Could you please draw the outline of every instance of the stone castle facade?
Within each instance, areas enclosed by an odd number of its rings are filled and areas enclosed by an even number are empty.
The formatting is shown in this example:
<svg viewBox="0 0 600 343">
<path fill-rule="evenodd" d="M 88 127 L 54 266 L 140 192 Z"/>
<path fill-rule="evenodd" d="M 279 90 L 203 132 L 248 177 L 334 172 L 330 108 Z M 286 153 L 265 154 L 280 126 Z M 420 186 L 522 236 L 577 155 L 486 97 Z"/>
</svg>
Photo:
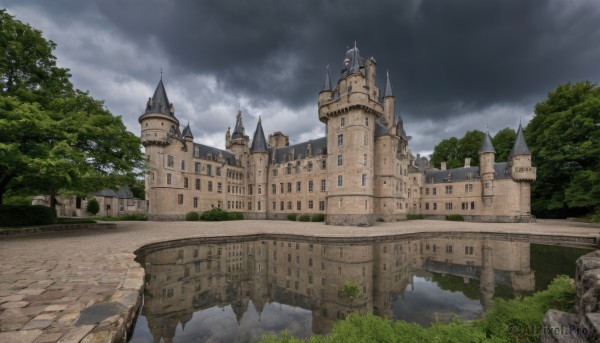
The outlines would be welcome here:
<svg viewBox="0 0 600 343">
<path fill-rule="evenodd" d="M 356 46 L 346 52 L 338 83 L 333 88 L 328 72 L 318 99 L 318 118 L 326 127 L 326 136 L 290 146 L 288 136 L 278 131 L 266 137 L 259 117 L 252 141 L 246 133 L 241 112 L 237 114 L 235 128 L 225 133 L 226 151 L 195 142 L 189 123 L 182 131 L 161 79 L 152 98 L 148 99 L 145 112 L 140 116 L 141 136 L 147 158 L 146 196 L 149 202 L 148 212 L 150 220 L 182 220 L 189 211 L 201 212 L 216 207 L 226 210 L 244 212 L 246 219 L 285 219 L 288 213 L 308 214 L 325 213 L 328 225 L 371 225 L 377 221 L 397 221 L 406 219 L 407 214 L 418 213 L 429 215 L 462 214 L 470 220 L 489 221 L 527 221 L 531 219 L 529 202 L 530 184 L 535 178 L 535 168 L 531 168 L 531 157 L 520 128 L 510 161 L 498 164 L 494 160 L 494 150 L 487 135 L 480 150 L 481 167 L 468 167 L 458 170 L 425 170 L 416 166 L 408 148 L 408 140 L 401 117 L 396 111 L 395 100 L 388 74 L 383 92 L 378 88 L 376 80 L 376 60 L 372 57 L 364 59 Z"/>
</svg>

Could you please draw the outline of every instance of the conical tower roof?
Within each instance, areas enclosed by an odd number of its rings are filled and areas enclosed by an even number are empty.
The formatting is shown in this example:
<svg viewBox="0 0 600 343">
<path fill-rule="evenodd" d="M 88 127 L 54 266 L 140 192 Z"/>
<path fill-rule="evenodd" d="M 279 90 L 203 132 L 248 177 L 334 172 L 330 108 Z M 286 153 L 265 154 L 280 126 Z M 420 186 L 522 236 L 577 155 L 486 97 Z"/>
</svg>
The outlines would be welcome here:
<svg viewBox="0 0 600 343">
<path fill-rule="evenodd" d="M 268 152 L 268 146 L 264 133 L 261 122 L 261 118 L 259 117 L 258 123 L 255 131 L 250 149 L 250 152 Z"/>
<path fill-rule="evenodd" d="M 393 96 L 391 84 L 389 76 L 389 71 L 386 71 L 386 84 L 384 93 L 383 97 L 386 97 Z"/>
<path fill-rule="evenodd" d="M 332 88 L 329 73 L 327 70 L 323 87 L 321 91 L 322 92 L 328 91 L 332 91 Z"/>
<path fill-rule="evenodd" d="M 239 110 L 236 119 L 236 125 L 235 125 L 233 133 L 231 137 L 232 140 L 238 138 L 243 138 L 245 133 L 244 131 L 244 127 L 242 121 L 242 112 L 240 111 Z"/>
<path fill-rule="evenodd" d="M 488 130 L 484 135 L 484 138 L 481 145 L 479 150 L 479 154 L 486 153 L 490 152 L 495 153 L 495 150 L 492 144 L 491 139 L 489 132 Z"/>
<path fill-rule="evenodd" d="M 151 99 L 150 106 L 146 108 L 146 113 L 159 113 L 167 115 L 171 115 L 170 110 L 170 103 L 163 84 L 162 78 L 161 78 L 155 90 L 154 94 Z"/>
<path fill-rule="evenodd" d="M 193 139 L 194 137 L 191 130 L 189 122 L 188 122 L 187 126 L 184 129 L 182 133 L 182 137 L 184 138 L 187 137 L 191 137 Z"/>
<path fill-rule="evenodd" d="M 364 68 L 362 57 L 360 56 L 360 52 L 355 42 L 354 48 L 349 49 L 346 53 L 345 59 L 344 59 L 342 67 L 342 77 L 344 77 L 355 73 L 359 73 L 361 68 Z"/>
<path fill-rule="evenodd" d="M 510 154 L 511 156 L 520 155 L 531 155 L 531 153 L 529 149 L 525 140 L 523 129 L 521 124 L 519 124 L 519 126 L 514 144 Z"/>
</svg>

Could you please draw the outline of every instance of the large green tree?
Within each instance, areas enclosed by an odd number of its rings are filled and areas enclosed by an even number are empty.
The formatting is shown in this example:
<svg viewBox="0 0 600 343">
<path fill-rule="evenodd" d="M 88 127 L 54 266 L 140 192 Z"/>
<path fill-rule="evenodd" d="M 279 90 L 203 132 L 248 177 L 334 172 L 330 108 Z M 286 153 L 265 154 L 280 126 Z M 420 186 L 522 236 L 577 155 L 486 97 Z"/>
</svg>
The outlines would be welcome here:
<svg viewBox="0 0 600 343">
<path fill-rule="evenodd" d="M 595 125 L 600 122 L 600 88 L 592 82 L 585 81 L 576 83 L 567 83 L 559 86 L 548 94 L 548 98 L 536 105 L 534 117 L 528 125 L 525 132 L 533 157 L 533 162 L 537 169 L 537 179 L 532 188 L 532 211 L 541 216 L 563 217 L 568 216 L 579 216 L 600 208 L 600 128 Z"/>
<path fill-rule="evenodd" d="M 492 143 L 496 151 L 495 160 L 499 162 L 504 162 L 508 160 L 508 157 L 513 146 L 516 138 L 516 132 L 510 128 L 506 128 L 499 131 L 492 139 Z"/>
<path fill-rule="evenodd" d="M 432 165 L 436 167 L 440 167 L 441 162 L 447 162 L 447 168 L 456 168 L 464 166 L 465 158 L 471 158 L 471 165 L 479 165 L 479 158 L 478 151 L 484 136 L 483 132 L 476 130 L 473 131 L 469 131 L 461 138 L 452 137 L 441 142 L 435 146 L 431 159 Z"/>
<path fill-rule="evenodd" d="M 142 171 L 143 157 L 139 138 L 126 130 L 120 117 L 113 116 L 104 106 L 102 102 L 94 99 L 87 93 L 75 89 L 70 82 L 68 70 L 56 66 L 56 59 L 52 54 L 55 44 L 44 39 L 41 32 L 15 19 L 4 10 L 0 10 L 0 115 L 0 206 L 4 194 L 9 193 L 50 193 L 53 205 L 55 195 L 62 191 L 82 193 L 134 182 L 136 174 Z"/>
</svg>

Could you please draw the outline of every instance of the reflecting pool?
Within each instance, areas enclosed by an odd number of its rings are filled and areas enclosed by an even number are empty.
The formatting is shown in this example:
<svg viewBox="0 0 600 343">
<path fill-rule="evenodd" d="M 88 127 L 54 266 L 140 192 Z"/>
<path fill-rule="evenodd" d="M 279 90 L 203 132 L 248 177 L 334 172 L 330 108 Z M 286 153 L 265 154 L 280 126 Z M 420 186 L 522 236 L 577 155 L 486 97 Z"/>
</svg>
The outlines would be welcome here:
<svg viewBox="0 0 600 343">
<path fill-rule="evenodd" d="M 488 308 L 495 297 L 510 298 L 544 289 L 557 274 L 574 275 L 576 258 L 590 251 L 586 249 L 533 244 L 525 241 L 502 240 L 471 235 L 467 238 L 431 237 L 368 243 L 337 243 L 331 240 L 279 238 L 254 240 L 241 238 L 236 241 L 207 241 L 150 252 L 139 259 L 146 269 L 144 304 L 130 342 L 252 342 L 264 332 L 279 332 L 286 330 L 298 337 L 329 333 L 335 321 L 343 318 L 351 311 L 370 312 L 385 318 L 418 323 L 428 327 L 434 320 L 447 321 L 455 317 L 466 320 L 477 318 Z M 354 281 L 362 293 L 352 301 L 344 297 L 340 290 L 346 281 Z"/>
</svg>

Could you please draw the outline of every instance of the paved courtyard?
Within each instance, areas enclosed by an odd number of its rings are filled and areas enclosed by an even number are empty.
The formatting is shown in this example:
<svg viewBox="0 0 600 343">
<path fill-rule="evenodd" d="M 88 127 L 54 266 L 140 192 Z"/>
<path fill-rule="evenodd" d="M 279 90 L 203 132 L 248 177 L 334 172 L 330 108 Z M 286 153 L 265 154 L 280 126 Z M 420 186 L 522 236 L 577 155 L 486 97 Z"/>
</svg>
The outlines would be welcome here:
<svg viewBox="0 0 600 343">
<path fill-rule="evenodd" d="M 131 310 L 139 304 L 139 296 L 143 281 L 144 272 L 134 260 L 134 251 L 146 244 L 190 237 L 226 236 L 261 233 L 276 234 L 299 234 L 313 236 L 344 237 L 357 237 L 426 232 L 495 232 L 596 238 L 600 236 L 600 227 L 561 221 L 540 221 L 530 224 L 489 224 L 422 220 L 393 223 L 380 223 L 372 227 L 350 227 L 328 226 L 321 223 L 308 223 L 277 221 L 247 221 L 225 222 L 120 222 L 95 230 L 74 230 L 23 235 L 0 236 L 0 342 L 109 342 L 122 339 L 125 325 L 134 314 Z"/>
</svg>

